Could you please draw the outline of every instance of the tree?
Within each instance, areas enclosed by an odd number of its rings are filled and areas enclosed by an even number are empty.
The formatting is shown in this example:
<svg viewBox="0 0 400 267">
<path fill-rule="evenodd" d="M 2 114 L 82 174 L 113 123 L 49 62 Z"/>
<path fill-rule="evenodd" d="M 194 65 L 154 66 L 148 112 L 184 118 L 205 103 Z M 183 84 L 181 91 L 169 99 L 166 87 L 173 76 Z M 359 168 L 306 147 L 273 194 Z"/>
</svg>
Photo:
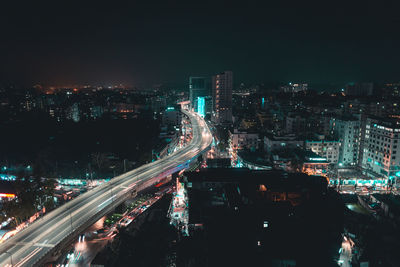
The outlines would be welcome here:
<svg viewBox="0 0 400 267">
<path fill-rule="evenodd" d="M 54 200 L 53 198 L 55 186 L 55 181 L 52 179 L 48 179 L 42 178 L 42 169 L 38 163 L 33 166 L 33 173 L 30 177 L 27 173 L 22 172 L 18 174 L 14 184 L 17 197 L 3 203 L 3 210 L 7 218 L 14 217 L 16 225 L 18 225 L 25 221 L 40 209 L 46 206 L 46 210 L 50 210 L 54 208 Z"/>
<path fill-rule="evenodd" d="M 15 188 L 17 197 L 11 200 L 7 201 L 3 203 L 3 209 L 5 213 L 8 218 L 13 217 L 15 220 L 16 225 L 18 225 L 34 214 L 36 211 L 35 187 L 30 183 L 30 179 L 26 178 L 20 173 L 17 176 L 15 183 Z"/>
<path fill-rule="evenodd" d="M 45 207 L 47 212 L 55 208 L 54 198 L 55 184 L 55 180 L 51 178 L 46 178 L 48 179 L 43 179 L 41 185 L 41 191 L 40 189 L 41 194 L 38 196 L 41 198 L 40 202 L 42 207 Z"/>
<path fill-rule="evenodd" d="M 292 158 L 290 162 L 290 167 L 293 172 L 301 172 L 302 170 L 302 168 L 303 164 L 301 160 L 300 160 L 295 157 L 296 158 Z"/>
</svg>

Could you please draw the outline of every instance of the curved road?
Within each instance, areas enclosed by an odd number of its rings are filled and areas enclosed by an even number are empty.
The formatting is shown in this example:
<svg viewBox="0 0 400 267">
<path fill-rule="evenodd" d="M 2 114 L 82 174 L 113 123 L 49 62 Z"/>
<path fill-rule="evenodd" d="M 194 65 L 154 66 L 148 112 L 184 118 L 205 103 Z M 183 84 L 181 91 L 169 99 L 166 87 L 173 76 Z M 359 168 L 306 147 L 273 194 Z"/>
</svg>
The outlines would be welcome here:
<svg viewBox="0 0 400 267">
<path fill-rule="evenodd" d="M 189 144 L 183 148 L 164 158 L 142 166 L 136 169 L 114 178 L 110 181 L 91 190 L 51 212 L 35 222 L 31 225 L 0 245 L 0 266 L 33 266 L 47 254 L 55 246 L 66 238 L 77 228 L 88 223 L 91 218 L 100 216 L 98 215 L 106 212 L 119 200 L 124 199 L 131 189 L 135 188 L 139 182 L 141 184 L 170 170 L 176 171 L 185 167 L 192 160 L 209 147 L 212 141 L 212 135 L 203 119 L 193 112 L 182 110 L 190 119 L 192 126 L 193 138 Z"/>
</svg>

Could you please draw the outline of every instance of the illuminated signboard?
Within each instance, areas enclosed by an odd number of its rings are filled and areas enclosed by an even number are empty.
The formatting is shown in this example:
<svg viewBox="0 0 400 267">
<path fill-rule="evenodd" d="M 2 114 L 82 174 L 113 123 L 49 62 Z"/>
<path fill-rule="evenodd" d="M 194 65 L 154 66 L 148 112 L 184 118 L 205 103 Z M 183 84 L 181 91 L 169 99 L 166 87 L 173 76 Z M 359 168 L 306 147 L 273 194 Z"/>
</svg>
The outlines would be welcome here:
<svg viewBox="0 0 400 267">
<path fill-rule="evenodd" d="M 314 161 L 326 161 L 326 159 L 324 158 L 309 158 L 309 160 Z"/>
<path fill-rule="evenodd" d="M 205 98 L 203 97 L 198 97 L 197 100 L 197 112 L 201 117 L 205 117 Z"/>
<path fill-rule="evenodd" d="M 7 193 L 0 193 L 0 197 L 14 198 L 16 195 L 15 194 Z"/>
</svg>

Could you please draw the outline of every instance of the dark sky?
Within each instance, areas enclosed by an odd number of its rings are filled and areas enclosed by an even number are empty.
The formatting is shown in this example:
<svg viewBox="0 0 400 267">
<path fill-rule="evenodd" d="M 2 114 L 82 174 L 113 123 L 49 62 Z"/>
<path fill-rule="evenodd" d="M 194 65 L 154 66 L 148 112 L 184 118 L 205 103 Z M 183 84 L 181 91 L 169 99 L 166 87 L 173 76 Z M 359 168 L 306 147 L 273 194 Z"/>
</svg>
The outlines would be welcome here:
<svg viewBox="0 0 400 267">
<path fill-rule="evenodd" d="M 162 1 L 162 3 L 149 0 L 124 2 L 113 1 L 103 4 L 99 2 L 82 1 L 78 4 L 71 1 L 54 1 L 41 4 L 37 1 L 32 1 L 28 4 L 20 1 L 8 1 L 0 7 L 0 82 L 11 82 L 22 84 L 42 83 L 55 85 L 83 83 L 103 84 L 120 82 L 141 87 L 161 82 L 184 83 L 189 75 L 208 75 L 225 70 L 233 70 L 236 82 L 285 81 L 305 81 L 319 83 L 361 81 L 385 81 L 400 80 L 399 70 L 400 54 L 400 5 L 393 1 L 286 1 L 201 1 Z"/>
</svg>

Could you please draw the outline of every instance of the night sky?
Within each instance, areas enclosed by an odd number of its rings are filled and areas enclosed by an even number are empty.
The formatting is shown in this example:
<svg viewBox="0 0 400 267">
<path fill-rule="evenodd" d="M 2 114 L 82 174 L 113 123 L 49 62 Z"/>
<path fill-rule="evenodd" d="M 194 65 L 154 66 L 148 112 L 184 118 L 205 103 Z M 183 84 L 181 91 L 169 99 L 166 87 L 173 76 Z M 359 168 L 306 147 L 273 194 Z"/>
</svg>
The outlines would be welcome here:
<svg viewBox="0 0 400 267">
<path fill-rule="evenodd" d="M 127 3 L 111 1 L 103 5 L 100 1 L 80 4 L 69 1 L 54 1 L 43 4 L 31 0 L 29 4 L 19 1 L 8 1 L 0 7 L 0 82 L 9 82 L 28 85 L 39 83 L 53 85 L 93 83 L 98 84 L 123 83 L 140 87 L 146 87 L 161 82 L 184 83 L 190 75 L 209 75 L 226 70 L 233 70 L 236 82 L 289 81 L 305 81 L 319 83 L 362 81 L 400 81 L 399 65 L 400 59 L 400 4 L 383 0 L 367 1 L 271 1 L 271 3 L 247 1 L 208 2 L 204 1 L 165 1 L 161 4 L 154 1 L 145 1 Z"/>
</svg>

